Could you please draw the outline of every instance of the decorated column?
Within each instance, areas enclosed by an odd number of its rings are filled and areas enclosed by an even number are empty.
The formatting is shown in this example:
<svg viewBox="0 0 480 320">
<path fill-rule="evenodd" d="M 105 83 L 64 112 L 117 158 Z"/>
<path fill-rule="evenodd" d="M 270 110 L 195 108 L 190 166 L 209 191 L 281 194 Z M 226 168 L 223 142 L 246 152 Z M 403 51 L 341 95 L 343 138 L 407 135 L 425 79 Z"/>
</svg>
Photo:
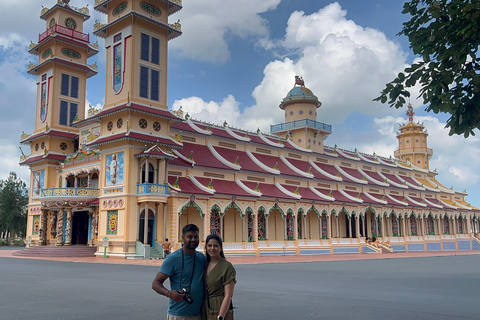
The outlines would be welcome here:
<svg viewBox="0 0 480 320">
<path fill-rule="evenodd" d="M 67 211 L 67 216 L 65 234 L 65 246 L 71 246 L 71 242 L 72 224 L 72 208 L 68 208 Z"/>
<path fill-rule="evenodd" d="M 47 221 L 48 217 L 47 216 L 48 210 L 41 210 L 40 222 L 39 239 L 39 245 L 46 245 L 47 243 L 46 239 L 47 227 Z"/>
<path fill-rule="evenodd" d="M 63 235 L 64 217 L 64 210 L 65 209 L 61 208 L 57 215 L 57 231 L 56 240 L 57 238 L 56 245 L 59 246 L 63 246 Z"/>
</svg>

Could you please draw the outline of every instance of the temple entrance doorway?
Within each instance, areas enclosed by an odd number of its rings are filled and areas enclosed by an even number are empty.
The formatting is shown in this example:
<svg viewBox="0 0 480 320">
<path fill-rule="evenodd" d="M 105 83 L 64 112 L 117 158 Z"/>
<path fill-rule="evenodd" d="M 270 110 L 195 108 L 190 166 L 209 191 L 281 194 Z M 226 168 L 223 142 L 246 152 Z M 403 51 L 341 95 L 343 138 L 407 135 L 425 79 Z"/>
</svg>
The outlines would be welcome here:
<svg viewBox="0 0 480 320">
<path fill-rule="evenodd" d="M 71 238 L 72 245 L 86 245 L 88 241 L 89 219 L 88 211 L 79 211 L 74 213 L 72 221 L 72 240 Z"/>
<path fill-rule="evenodd" d="M 147 237 L 147 241 L 150 246 L 153 246 L 154 223 L 154 214 L 152 210 L 149 210 L 148 217 L 148 226 Z M 145 220 L 145 210 L 143 210 L 140 216 L 139 223 L 139 240 L 140 242 L 145 244 L 144 240 Z"/>
</svg>

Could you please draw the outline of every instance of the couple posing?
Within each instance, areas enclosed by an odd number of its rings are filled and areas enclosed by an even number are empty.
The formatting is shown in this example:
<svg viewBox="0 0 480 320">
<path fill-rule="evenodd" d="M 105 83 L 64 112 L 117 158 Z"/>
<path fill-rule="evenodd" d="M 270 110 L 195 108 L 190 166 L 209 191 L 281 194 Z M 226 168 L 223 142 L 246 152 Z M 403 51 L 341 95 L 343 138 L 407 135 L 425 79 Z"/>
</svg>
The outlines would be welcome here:
<svg viewBox="0 0 480 320">
<path fill-rule="evenodd" d="M 220 236 L 212 234 L 207 237 L 205 242 L 206 256 L 195 250 L 199 243 L 199 228 L 193 224 L 188 224 L 182 230 L 183 247 L 166 257 L 152 284 L 152 289 L 158 293 L 170 299 L 167 315 L 167 320 L 228 320 L 233 319 L 233 309 L 232 300 L 236 278 L 236 272 L 231 263 L 226 260 L 223 251 L 222 240 Z M 169 277 L 171 291 L 164 287 L 164 282 Z"/>
</svg>

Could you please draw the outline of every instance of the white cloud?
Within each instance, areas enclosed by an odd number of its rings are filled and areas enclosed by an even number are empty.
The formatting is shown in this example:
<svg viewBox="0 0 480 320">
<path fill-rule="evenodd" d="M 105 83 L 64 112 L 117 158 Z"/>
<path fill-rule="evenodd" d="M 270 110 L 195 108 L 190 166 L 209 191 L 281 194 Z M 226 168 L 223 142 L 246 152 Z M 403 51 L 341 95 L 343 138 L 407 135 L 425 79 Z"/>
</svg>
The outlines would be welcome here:
<svg viewBox="0 0 480 320">
<path fill-rule="evenodd" d="M 268 36 L 268 32 L 267 21 L 258 14 L 275 9 L 282 0 L 265 0 L 261 1 L 255 0 L 196 0 L 185 3 L 184 7 L 174 18 L 180 18 L 182 26 L 183 35 L 171 43 L 170 48 L 180 50 L 184 56 L 196 60 L 217 63 L 224 63 L 230 59 L 230 52 L 228 47 L 229 37 L 234 36 L 244 39 L 251 38 L 255 41 Z"/>
</svg>

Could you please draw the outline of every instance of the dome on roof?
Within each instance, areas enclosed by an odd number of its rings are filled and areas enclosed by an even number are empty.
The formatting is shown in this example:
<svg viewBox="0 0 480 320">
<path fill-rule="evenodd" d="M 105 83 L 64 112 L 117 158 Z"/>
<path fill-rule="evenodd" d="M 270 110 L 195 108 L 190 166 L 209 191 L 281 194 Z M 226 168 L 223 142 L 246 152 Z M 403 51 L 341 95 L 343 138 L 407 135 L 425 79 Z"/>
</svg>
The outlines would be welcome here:
<svg viewBox="0 0 480 320">
<path fill-rule="evenodd" d="M 295 87 L 291 89 L 287 95 L 287 97 L 292 96 L 311 96 L 316 98 L 316 97 L 311 90 L 303 86 L 295 86 Z"/>
<path fill-rule="evenodd" d="M 281 101 L 280 108 L 284 109 L 286 104 L 290 104 L 296 102 L 312 102 L 316 104 L 317 104 L 317 108 L 321 106 L 321 103 L 311 90 L 304 86 L 294 86 L 288 93 L 286 97 Z"/>
</svg>

